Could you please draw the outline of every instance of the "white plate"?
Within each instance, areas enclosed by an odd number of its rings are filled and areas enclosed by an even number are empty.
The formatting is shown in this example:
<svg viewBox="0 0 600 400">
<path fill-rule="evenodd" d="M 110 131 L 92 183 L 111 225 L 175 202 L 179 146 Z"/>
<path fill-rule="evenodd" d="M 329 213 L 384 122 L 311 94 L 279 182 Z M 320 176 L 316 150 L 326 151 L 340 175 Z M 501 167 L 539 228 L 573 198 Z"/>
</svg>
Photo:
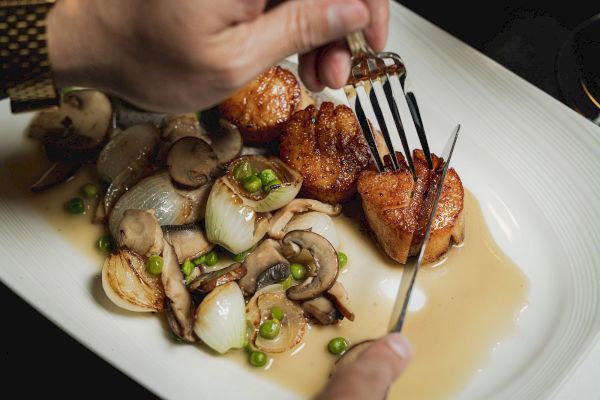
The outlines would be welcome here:
<svg viewBox="0 0 600 400">
<path fill-rule="evenodd" d="M 489 363 L 474 376 L 461 398 L 533 399 L 551 397 L 571 374 L 577 363 L 584 360 L 600 330 L 600 205 L 600 176 L 597 172 L 597 161 L 600 156 L 600 129 L 552 98 L 424 20 L 394 3 L 388 48 L 401 54 L 416 88 L 432 147 L 438 150 L 454 125 L 459 122 L 463 125 L 461 141 L 453 161 L 465 184 L 476 196 L 483 208 L 484 215 L 498 244 L 524 271 L 531 283 L 528 308 L 522 313 L 517 330 L 493 355 Z M 155 318 L 132 318 L 99 307 L 91 288 L 98 271 L 86 256 L 66 243 L 23 204 L 16 203 L 8 196 L 0 196 L 0 255 L 4 263 L 0 273 L 2 281 L 64 330 L 117 367 L 159 395 L 170 398 L 234 397 L 243 386 L 246 397 L 263 398 L 268 392 L 280 399 L 294 396 L 225 360 L 172 344 L 164 338 Z M 23 145 L 22 133 L 30 115 L 11 116 L 5 100 L 0 106 L 3 133 L 0 160 L 4 160 Z M 579 396 L 590 398 L 597 395 L 588 380 Z M 45 258 L 44 266 L 53 265 L 61 268 L 41 268 L 36 261 Z M 227 385 L 233 372 L 240 385 Z M 29 268 L 8 268 L 9 264 Z"/>
</svg>

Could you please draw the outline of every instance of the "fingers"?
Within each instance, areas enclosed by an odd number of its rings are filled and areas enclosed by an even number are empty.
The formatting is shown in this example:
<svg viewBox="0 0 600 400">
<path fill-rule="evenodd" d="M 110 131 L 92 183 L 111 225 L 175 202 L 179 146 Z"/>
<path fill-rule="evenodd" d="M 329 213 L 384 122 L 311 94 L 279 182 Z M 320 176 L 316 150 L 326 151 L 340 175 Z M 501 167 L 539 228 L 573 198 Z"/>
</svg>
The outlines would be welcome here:
<svg viewBox="0 0 600 400">
<path fill-rule="evenodd" d="M 369 10 L 361 0 L 296 0 L 282 3 L 268 12 L 248 23 L 248 29 L 242 29 L 246 35 L 250 35 L 254 43 L 262 44 L 256 47 L 252 56 L 256 62 L 264 65 L 274 63 L 294 53 L 306 53 L 318 47 L 337 40 L 354 31 L 366 28 L 370 21 Z"/>
<path fill-rule="evenodd" d="M 384 399 L 389 387 L 407 367 L 412 353 L 412 348 L 408 340 L 399 334 L 394 333 L 381 338 L 370 346 L 352 363 L 339 368 L 324 391 L 319 395 L 318 399 L 346 399 L 350 400 L 357 399 Z"/>
<path fill-rule="evenodd" d="M 208 7 L 211 7 L 213 13 L 222 15 L 225 23 L 234 23 L 245 22 L 254 19 L 260 15 L 268 5 L 266 0 L 236 0 L 232 1 L 212 0 Z"/>
<path fill-rule="evenodd" d="M 333 89 L 338 89 L 343 87 L 347 83 L 350 73 L 351 66 L 350 61 L 350 54 L 344 43 L 340 42 L 337 42 L 325 47 L 320 53 L 317 63 L 317 75 L 321 83 Z"/>
<path fill-rule="evenodd" d="M 317 70 L 320 49 L 317 49 L 299 56 L 299 65 L 298 69 L 299 75 L 302 81 L 306 87 L 310 90 L 314 92 L 318 92 L 324 89 L 324 84 L 320 81 Z"/>
<path fill-rule="evenodd" d="M 376 52 L 383 51 L 387 40 L 388 32 L 389 8 L 389 0 L 364 0 L 369 9 L 371 17 L 370 23 L 365 30 L 365 34 L 370 45 Z"/>
</svg>

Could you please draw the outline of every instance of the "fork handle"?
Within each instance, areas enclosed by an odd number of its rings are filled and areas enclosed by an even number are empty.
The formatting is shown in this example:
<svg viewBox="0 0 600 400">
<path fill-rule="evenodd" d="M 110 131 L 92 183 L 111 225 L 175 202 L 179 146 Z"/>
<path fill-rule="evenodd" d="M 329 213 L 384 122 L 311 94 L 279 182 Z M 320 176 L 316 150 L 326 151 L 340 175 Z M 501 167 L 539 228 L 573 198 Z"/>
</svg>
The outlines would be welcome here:
<svg viewBox="0 0 600 400">
<path fill-rule="evenodd" d="M 365 37 L 363 31 L 356 31 L 346 36 L 346 40 L 351 53 L 353 57 L 357 57 L 363 55 L 374 55 L 374 52 L 367 42 Z"/>
</svg>

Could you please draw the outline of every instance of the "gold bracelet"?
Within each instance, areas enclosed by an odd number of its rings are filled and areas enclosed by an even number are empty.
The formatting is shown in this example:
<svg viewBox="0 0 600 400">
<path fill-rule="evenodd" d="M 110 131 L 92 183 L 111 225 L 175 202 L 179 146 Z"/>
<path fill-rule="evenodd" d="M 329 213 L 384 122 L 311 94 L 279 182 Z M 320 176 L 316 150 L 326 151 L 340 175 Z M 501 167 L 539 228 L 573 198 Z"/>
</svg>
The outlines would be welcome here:
<svg viewBox="0 0 600 400">
<path fill-rule="evenodd" d="M 46 17 L 56 0 L 0 0 L 0 69 L 2 77 L 0 91 L 8 95 L 11 101 L 11 109 L 13 113 L 31 111 L 60 105 L 60 97 L 56 88 L 50 66 L 48 55 L 46 28 Z"/>
</svg>

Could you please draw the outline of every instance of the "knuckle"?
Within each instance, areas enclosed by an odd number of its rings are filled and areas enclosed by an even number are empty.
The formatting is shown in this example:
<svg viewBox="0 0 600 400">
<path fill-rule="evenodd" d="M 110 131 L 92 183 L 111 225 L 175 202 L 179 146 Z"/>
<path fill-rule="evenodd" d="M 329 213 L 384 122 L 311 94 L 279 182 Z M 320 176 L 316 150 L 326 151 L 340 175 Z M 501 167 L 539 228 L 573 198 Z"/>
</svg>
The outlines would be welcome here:
<svg viewBox="0 0 600 400">
<path fill-rule="evenodd" d="M 295 4 L 292 8 L 287 26 L 287 36 L 295 50 L 300 53 L 307 52 L 316 46 L 316 35 L 315 37 L 316 27 L 311 27 L 310 20 L 311 20 L 308 14 L 308 7 L 302 7 L 300 2 L 294 2 Z"/>
</svg>

